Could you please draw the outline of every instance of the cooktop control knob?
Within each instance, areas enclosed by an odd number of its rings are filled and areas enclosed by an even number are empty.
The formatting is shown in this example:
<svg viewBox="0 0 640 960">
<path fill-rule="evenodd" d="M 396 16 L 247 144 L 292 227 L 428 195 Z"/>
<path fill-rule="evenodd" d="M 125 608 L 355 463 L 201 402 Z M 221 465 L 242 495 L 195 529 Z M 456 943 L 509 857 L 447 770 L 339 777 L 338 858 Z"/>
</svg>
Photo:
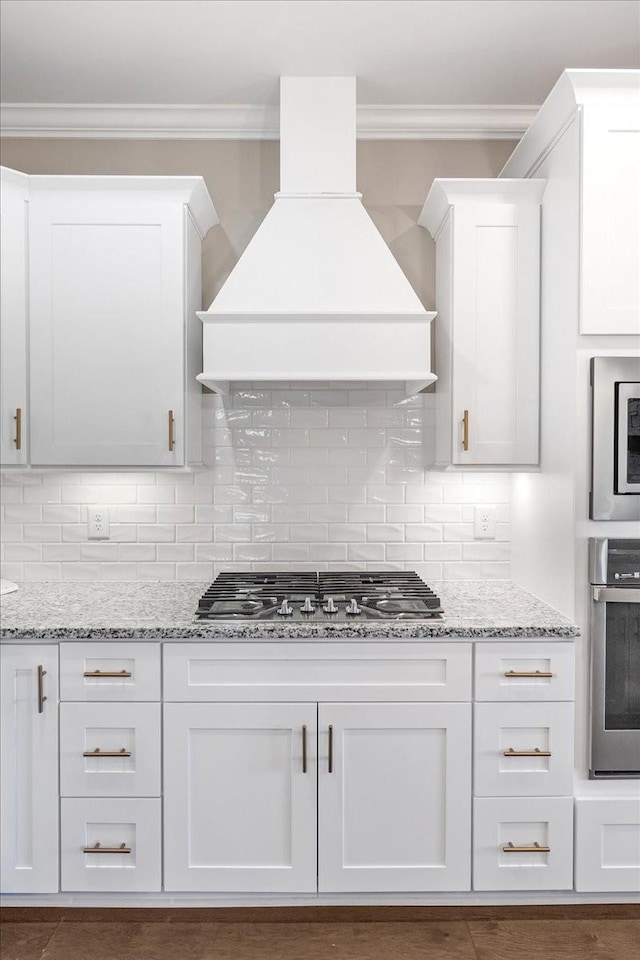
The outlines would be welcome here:
<svg viewBox="0 0 640 960">
<path fill-rule="evenodd" d="M 328 597 L 326 605 L 324 605 L 323 609 L 325 613 L 329 614 L 333 614 L 338 612 L 337 608 L 332 597 Z"/>
<path fill-rule="evenodd" d="M 346 613 L 352 615 L 357 615 L 361 614 L 361 609 L 358 605 L 355 596 L 346 607 Z"/>
<path fill-rule="evenodd" d="M 288 603 L 286 599 L 284 599 L 281 604 L 280 608 L 278 610 L 278 614 L 282 616 L 287 616 L 292 615 L 293 609 Z"/>
<path fill-rule="evenodd" d="M 315 612 L 315 607 L 312 602 L 311 597 L 306 597 L 304 604 L 300 607 L 300 611 L 306 614 L 310 614 Z"/>
</svg>

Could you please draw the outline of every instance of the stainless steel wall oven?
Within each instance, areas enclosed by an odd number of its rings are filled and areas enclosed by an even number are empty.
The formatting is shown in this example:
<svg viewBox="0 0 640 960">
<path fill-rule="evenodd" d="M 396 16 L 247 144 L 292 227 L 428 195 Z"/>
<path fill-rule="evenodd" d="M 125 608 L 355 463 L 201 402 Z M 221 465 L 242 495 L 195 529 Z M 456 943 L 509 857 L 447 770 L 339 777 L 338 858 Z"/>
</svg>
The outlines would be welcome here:
<svg viewBox="0 0 640 960">
<path fill-rule="evenodd" d="M 640 520 L 640 356 L 621 357 L 594 357 L 591 361 L 592 411 L 592 478 L 590 500 L 590 517 L 594 519 L 615 520 Z"/>
<path fill-rule="evenodd" d="M 591 635 L 591 747 L 590 778 L 640 778 L 640 540 L 599 538 L 589 540 L 590 577 L 593 595 Z"/>
</svg>

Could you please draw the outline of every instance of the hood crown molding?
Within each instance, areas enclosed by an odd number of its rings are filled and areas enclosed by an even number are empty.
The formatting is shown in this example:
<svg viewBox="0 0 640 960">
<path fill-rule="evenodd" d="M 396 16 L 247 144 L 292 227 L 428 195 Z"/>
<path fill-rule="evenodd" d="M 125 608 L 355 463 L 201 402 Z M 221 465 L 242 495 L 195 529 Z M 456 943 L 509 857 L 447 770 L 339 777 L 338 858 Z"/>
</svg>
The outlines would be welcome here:
<svg viewBox="0 0 640 960">
<path fill-rule="evenodd" d="M 260 105 L 82 104 L 5 103 L 0 106 L 0 134 L 5 137 L 30 138 L 139 139 L 236 139 L 277 140 L 279 136 L 279 113 L 277 107 Z M 528 105 L 362 105 L 357 108 L 357 139 L 423 140 L 438 139 L 519 139 L 532 121 L 539 107 Z"/>
</svg>

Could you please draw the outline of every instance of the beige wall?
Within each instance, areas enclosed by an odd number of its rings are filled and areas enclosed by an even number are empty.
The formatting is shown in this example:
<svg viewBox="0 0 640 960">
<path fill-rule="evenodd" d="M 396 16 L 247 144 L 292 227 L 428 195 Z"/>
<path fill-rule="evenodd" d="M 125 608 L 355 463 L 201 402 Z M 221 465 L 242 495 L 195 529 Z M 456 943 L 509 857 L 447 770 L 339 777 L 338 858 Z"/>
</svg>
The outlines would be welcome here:
<svg viewBox="0 0 640 960">
<path fill-rule="evenodd" d="M 269 208 L 278 185 L 278 143 L 273 141 L 195 141 L 7 139 L 0 146 L 1 164 L 32 174 L 174 175 L 203 175 L 222 223 L 210 232 L 204 246 L 204 307 L 210 303 Z M 434 177 L 495 177 L 515 147 L 514 141 L 359 141 L 358 146 L 358 183 L 367 209 L 426 307 L 434 308 L 434 247 L 430 236 L 415 224 Z"/>
</svg>

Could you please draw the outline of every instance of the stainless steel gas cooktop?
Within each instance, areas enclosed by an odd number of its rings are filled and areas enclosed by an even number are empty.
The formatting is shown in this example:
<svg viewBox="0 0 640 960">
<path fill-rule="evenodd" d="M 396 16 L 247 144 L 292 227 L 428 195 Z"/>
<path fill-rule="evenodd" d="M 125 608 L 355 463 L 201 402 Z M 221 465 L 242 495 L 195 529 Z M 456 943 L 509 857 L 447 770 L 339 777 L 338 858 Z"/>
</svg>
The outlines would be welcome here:
<svg viewBox="0 0 640 960">
<path fill-rule="evenodd" d="M 220 573 L 201 598 L 196 613 L 196 620 L 275 620 L 305 622 L 351 622 L 363 619 L 394 620 L 440 619 L 443 613 L 439 599 L 417 574 L 405 571 L 361 572 L 318 572 Z"/>
</svg>

